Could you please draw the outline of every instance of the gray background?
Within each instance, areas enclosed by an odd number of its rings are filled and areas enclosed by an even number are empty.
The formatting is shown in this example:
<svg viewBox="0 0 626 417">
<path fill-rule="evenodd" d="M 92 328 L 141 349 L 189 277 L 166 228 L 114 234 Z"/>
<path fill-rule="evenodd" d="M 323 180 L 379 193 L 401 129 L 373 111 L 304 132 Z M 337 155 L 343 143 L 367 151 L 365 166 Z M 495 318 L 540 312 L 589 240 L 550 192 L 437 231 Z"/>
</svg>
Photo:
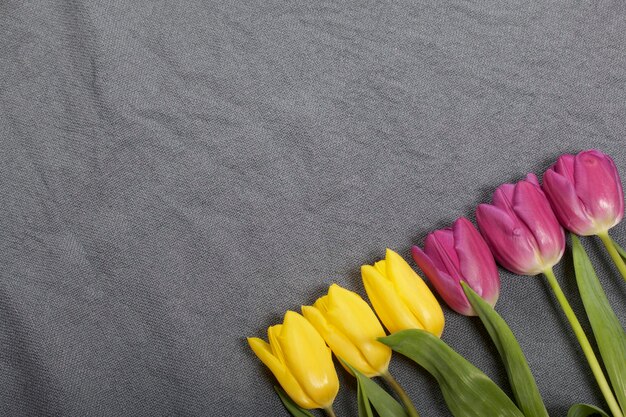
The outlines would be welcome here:
<svg viewBox="0 0 626 417">
<path fill-rule="evenodd" d="M 473 211 L 500 183 L 519 179 L 529 171 L 540 173 L 561 153 L 596 147 L 613 155 L 622 173 L 626 174 L 624 142 L 626 111 L 626 7 L 623 1 L 501 1 L 425 0 L 305 2 L 261 1 L 2 1 L 0 8 L 0 414 L 10 416 L 207 416 L 286 415 L 272 389 L 273 378 L 246 346 L 245 336 L 265 336 L 266 327 L 279 321 L 284 311 L 314 301 L 333 281 L 363 294 L 358 266 L 378 260 L 388 246 L 407 256 L 411 243 L 421 243 L 426 233 Z M 572 402 L 604 404 L 574 339 L 543 280 L 503 273 L 501 297 L 497 307 L 520 339 L 552 416 L 564 416 Z M 510 392 L 499 361 L 480 324 L 445 309 L 447 324 L 443 338 Z M 391 368 L 426 417 L 449 415 L 436 384 L 420 368 L 397 356 Z M 624 324 L 626 288 L 595 240 L 585 240 L 619 317 Z M 342 388 L 335 407 L 341 416 L 356 415 L 354 382 L 341 370 Z M 569 256 L 557 272 L 580 313 Z M 624 223 L 613 230 L 620 243 L 626 243 Z"/>
</svg>

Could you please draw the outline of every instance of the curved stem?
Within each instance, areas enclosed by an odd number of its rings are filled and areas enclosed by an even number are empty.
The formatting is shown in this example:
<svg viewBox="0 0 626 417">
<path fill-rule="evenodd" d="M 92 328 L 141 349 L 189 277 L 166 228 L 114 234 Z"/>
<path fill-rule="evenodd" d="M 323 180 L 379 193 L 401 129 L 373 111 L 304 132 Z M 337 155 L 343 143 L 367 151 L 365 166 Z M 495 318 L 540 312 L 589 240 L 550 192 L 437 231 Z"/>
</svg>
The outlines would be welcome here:
<svg viewBox="0 0 626 417">
<path fill-rule="evenodd" d="M 555 276 L 551 268 L 543 272 L 547 279 L 551 287 L 577 338 L 602 393 L 614 417 L 624 417 L 613 394 L 606 378 L 602 370 L 595 354 L 575 314 L 561 289 Z"/>
<path fill-rule="evenodd" d="M 616 248 L 613 239 L 609 236 L 608 231 L 598 234 L 614 263 L 620 272 L 625 281 L 626 279 L 626 264 Z"/>
<path fill-rule="evenodd" d="M 327 408 L 324 408 L 324 410 L 328 417 L 336 417 L 336 415 L 333 409 L 332 405 Z"/>
<path fill-rule="evenodd" d="M 381 375 L 383 378 L 400 398 L 407 412 L 409 417 L 419 417 L 419 414 L 416 409 L 414 405 L 406 392 L 400 385 L 394 377 L 387 371 Z"/>
</svg>

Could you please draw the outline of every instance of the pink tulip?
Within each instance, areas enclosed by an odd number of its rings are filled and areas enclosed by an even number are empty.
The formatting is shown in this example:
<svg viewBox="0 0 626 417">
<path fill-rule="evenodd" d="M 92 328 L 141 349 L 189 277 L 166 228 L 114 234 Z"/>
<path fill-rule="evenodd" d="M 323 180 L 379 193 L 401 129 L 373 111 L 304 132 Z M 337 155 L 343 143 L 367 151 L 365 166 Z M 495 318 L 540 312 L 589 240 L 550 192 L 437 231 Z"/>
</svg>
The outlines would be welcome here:
<svg viewBox="0 0 626 417">
<path fill-rule="evenodd" d="M 455 221 L 452 227 L 432 232 L 426 237 L 423 251 L 417 246 L 412 246 L 412 254 L 415 261 L 433 284 L 439 294 L 452 309 L 463 315 L 477 315 L 468 301 L 459 282 L 464 281 L 490 305 L 494 306 L 499 296 L 500 282 L 497 268 L 493 256 L 484 240 L 470 221 L 462 217 Z"/>
<path fill-rule="evenodd" d="M 535 275 L 541 273 L 556 264 L 562 257 L 565 246 L 565 239 L 564 232 L 553 212 L 547 199 L 540 187 L 537 178 L 534 174 L 528 174 L 525 180 L 520 181 L 516 184 L 502 184 L 495 192 L 492 199 L 492 204 L 480 204 L 476 211 L 476 219 L 481 232 L 498 263 L 515 273 L 523 275 Z"/>
<path fill-rule="evenodd" d="M 608 155 L 596 150 L 587 150 L 575 155 L 565 154 L 560 157 L 555 164 L 544 173 L 543 180 L 543 188 L 561 224 L 567 229 L 576 234 L 585 236 L 598 234 L 606 231 L 620 222 L 624 214 L 624 196 L 620 178 L 616 167 L 613 161 Z"/>
</svg>

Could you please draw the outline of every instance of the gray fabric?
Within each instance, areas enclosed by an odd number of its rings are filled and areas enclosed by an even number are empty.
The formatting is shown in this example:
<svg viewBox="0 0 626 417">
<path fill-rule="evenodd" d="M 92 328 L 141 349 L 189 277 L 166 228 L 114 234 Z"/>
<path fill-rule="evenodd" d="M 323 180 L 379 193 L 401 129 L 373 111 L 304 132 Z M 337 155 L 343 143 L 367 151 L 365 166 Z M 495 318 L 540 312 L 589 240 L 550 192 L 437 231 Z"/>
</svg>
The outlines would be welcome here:
<svg viewBox="0 0 626 417">
<path fill-rule="evenodd" d="M 363 294 L 358 266 L 381 258 L 387 246 L 404 254 L 430 230 L 448 225 L 460 215 L 472 217 L 475 205 L 487 201 L 497 184 L 519 179 L 529 171 L 540 173 L 560 154 L 595 146 L 613 155 L 622 173 L 626 174 L 625 128 L 626 108 L 626 13 L 624 2 L 488 1 L 295 2 L 181 1 L 4 1 L 0 5 L 0 414 L 10 416 L 210 416 L 287 415 L 273 391 L 274 379 L 248 349 L 245 336 L 261 335 L 288 310 L 313 301 L 334 281 Z M 516 276 L 503 271 L 499 311 L 509 322 L 526 353 L 552 416 L 563 416 L 574 401 L 604 405 L 575 340 L 542 279 Z M 445 308 L 447 323 L 443 339 L 510 391 L 496 353 L 478 320 L 462 317 Z M 435 382 L 423 371 L 398 355 L 390 367 L 425 416 L 449 416 Z M 620 319 L 626 323 L 626 288 L 595 239 L 584 240 Z M 355 384 L 340 368 L 342 388 L 335 407 L 341 416 L 356 415 Z M 577 311 L 582 313 L 571 274 L 571 260 L 567 256 L 558 274 Z M 625 244 L 623 223 L 614 229 L 614 236 Z"/>
</svg>

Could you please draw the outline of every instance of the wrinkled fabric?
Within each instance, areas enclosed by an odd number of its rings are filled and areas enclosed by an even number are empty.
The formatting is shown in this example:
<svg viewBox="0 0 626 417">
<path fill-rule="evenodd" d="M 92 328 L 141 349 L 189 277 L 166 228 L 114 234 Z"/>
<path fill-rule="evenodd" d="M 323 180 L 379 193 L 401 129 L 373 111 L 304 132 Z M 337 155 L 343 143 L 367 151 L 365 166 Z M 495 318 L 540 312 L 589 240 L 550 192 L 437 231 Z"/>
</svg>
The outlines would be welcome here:
<svg viewBox="0 0 626 417">
<path fill-rule="evenodd" d="M 408 258 L 411 244 L 422 244 L 427 233 L 473 212 L 501 183 L 518 181 L 528 172 L 542 173 L 560 154 L 594 147 L 612 155 L 623 177 L 626 170 L 626 6 L 624 2 L 482 1 L 306 2 L 166 1 L 4 1 L 0 3 L 0 382 L 0 416 L 220 416 L 287 415 L 271 387 L 276 382 L 247 346 L 245 336 L 260 336 L 288 310 L 315 301 L 333 281 L 364 296 L 358 267 L 381 259 L 387 246 Z M 502 288 L 497 307 L 521 342 L 551 415 L 564 415 L 573 402 L 604 404 L 579 348 L 542 279 L 516 276 L 501 270 Z M 501 363 L 481 324 L 447 309 L 443 339 L 510 392 Z M 433 379 L 401 357 L 393 356 L 390 369 L 425 416 L 448 416 L 443 399 Z M 619 318 L 626 324 L 624 283 L 595 239 L 583 239 Z M 338 367 L 342 385 L 336 404 L 337 415 L 356 415 L 355 382 Z M 571 257 L 566 255 L 557 273 L 578 314 L 583 314 L 572 276 Z M 626 228 L 622 222 L 611 233 L 624 245 Z"/>
</svg>

